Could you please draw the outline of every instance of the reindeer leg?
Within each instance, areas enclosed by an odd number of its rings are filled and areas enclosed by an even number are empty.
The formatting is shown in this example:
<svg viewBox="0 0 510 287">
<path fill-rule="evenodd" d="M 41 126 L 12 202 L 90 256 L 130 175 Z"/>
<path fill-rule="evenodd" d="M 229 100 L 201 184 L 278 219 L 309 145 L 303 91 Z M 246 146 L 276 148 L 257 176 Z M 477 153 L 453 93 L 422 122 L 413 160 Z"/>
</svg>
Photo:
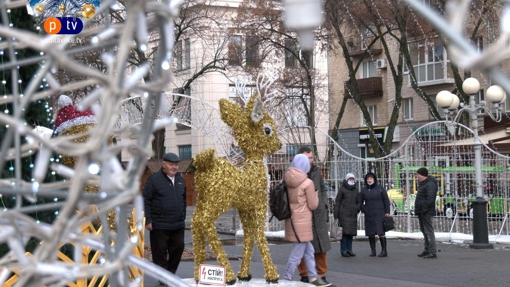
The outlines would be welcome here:
<svg viewBox="0 0 510 287">
<path fill-rule="evenodd" d="M 273 262 L 270 255 L 269 250 L 267 238 L 265 235 L 263 228 L 266 217 L 264 212 L 256 212 L 255 222 L 256 221 L 255 226 L 261 226 L 255 230 L 254 234 L 257 245 L 260 252 L 262 261 L 264 266 L 265 274 L 265 278 L 267 283 L 278 283 L 279 276 L 276 267 Z"/>
<path fill-rule="evenodd" d="M 205 228 L 201 213 L 201 210 L 198 205 L 192 217 L 192 223 L 191 227 L 193 244 L 194 250 L 194 260 L 195 264 L 194 269 L 194 279 L 198 282 L 200 274 L 199 273 L 199 268 L 200 264 L 204 264 L 206 261 L 206 254 L 205 249 L 206 245 Z"/>
<path fill-rule="evenodd" d="M 226 269 L 226 279 L 227 285 L 232 285 L 236 283 L 236 278 L 229 261 L 226 253 L 222 246 L 221 242 L 217 233 L 215 225 L 215 221 L 219 216 L 219 215 L 213 220 L 208 219 L 205 226 L 204 231 L 206 232 L 209 239 L 209 244 L 212 250 L 217 256 L 217 262 Z"/>
<path fill-rule="evenodd" d="M 243 243 L 244 244 L 242 260 L 240 270 L 237 276 L 240 281 L 250 281 L 252 277 L 250 273 L 250 264 L 252 256 L 253 248 L 255 242 L 256 226 L 253 219 L 250 216 L 252 212 L 244 211 L 239 210 L 240 219 L 243 225 L 244 234 L 244 238 Z"/>
</svg>

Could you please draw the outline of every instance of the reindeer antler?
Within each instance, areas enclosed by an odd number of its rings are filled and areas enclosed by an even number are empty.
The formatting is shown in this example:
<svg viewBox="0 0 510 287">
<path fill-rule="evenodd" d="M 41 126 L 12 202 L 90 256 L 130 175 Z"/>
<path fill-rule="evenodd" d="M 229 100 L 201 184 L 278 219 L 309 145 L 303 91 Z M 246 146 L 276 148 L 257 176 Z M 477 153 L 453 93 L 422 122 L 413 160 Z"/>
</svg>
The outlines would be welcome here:
<svg viewBox="0 0 510 287">
<path fill-rule="evenodd" d="M 236 78 L 235 86 L 236 90 L 236 92 L 243 102 L 246 104 L 251 96 L 251 95 L 246 92 L 246 86 L 250 81 L 251 83 L 251 77 L 249 76 L 245 77 L 242 77 Z"/>
<path fill-rule="evenodd" d="M 256 86 L 257 84 L 257 90 L 260 96 L 265 98 L 264 103 L 276 96 L 276 91 L 271 91 L 269 90 L 272 84 L 275 82 L 276 78 L 272 73 L 266 73 L 264 74 L 262 73 L 257 76 Z"/>
</svg>

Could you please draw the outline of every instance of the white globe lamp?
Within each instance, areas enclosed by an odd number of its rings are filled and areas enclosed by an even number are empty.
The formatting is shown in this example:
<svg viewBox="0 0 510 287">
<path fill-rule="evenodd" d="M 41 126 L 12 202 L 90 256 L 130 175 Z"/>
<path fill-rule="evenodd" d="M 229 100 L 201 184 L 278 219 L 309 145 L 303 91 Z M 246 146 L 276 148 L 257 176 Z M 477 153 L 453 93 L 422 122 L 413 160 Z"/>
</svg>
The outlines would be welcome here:
<svg viewBox="0 0 510 287">
<path fill-rule="evenodd" d="M 465 80 L 462 85 L 462 88 L 465 93 L 469 95 L 477 93 L 480 89 L 480 85 L 478 80 L 474 78 L 469 78 Z"/>
<path fill-rule="evenodd" d="M 504 104 L 506 101 L 507 98 L 506 91 L 502 101 L 501 100 L 500 104 Z"/>
<path fill-rule="evenodd" d="M 452 94 L 453 96 L 453 100 L 452 104 L 448 107 L 448 110 L 455 110 L 459 107 L 460 101 L 458 96 L 454 94 Z"/>
<path fill-rule="evenodd" d="M 444 90 L 438 93 L 436 97 L 436 102 L 438 105 L 440 107 L 444 109 L 449 108 L 453 103 L 454 99 L 453 94 L 448 91 Z"/>
<path fill-rule="evenodd" d="M 487 101 L 491 102 L 492 103 L 500 103 L 505 97 L 505 92 L 501 87 L 497 85 L 493 85 L 487 89 L 486 96 Z"/>
</svg>

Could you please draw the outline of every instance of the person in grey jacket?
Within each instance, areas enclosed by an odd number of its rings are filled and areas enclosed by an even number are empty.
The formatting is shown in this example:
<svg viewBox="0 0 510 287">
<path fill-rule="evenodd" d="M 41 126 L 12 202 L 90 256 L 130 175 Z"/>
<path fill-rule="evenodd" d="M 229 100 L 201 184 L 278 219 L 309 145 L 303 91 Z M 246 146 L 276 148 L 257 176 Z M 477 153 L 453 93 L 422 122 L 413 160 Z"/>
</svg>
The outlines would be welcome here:
<svg viewBox="0 0 510 287">
<path fill-rule="evenodd" d="M 151 175 L 144 186 L 143 193 L 146 223 L 146 227 L 150 232 L 150 243 L 153 261 L 154 263 L 175 274 L 180 263 L 182 254 L 184 250 L 184 244 L 186 209 L 186 187 L 184 179 L 177 171 L 180 159 L 175 153 L 168 153 L 164 156 L 161 170 Z M 164 285 L 161 281 L 159 285 Z"/>
<path fill-rule="evenodd" d="M 298 154 L 303 154 L 308 157 L 310 165 L 310 170 L 307 175 L 313 181 L 315 190 L 319 190 L 318 195 L 319 200 L 318 207 L 312 211 L 312 224 L 313 238 L 312 242 L 315 252 L 315 258 L 318 275 L 326 282 L 326 274 L 328 270 L 327 253 L 331 248 L 331 242 L 330 244 L 328 221 L 329 221 L 328 206 L 327 192 L 321 172 L 317 166 L 313 164 L 313 151 L 307 146 L 303 146 L 298 150 Z M 309 282 L 307 269 L 303 258 L 298 266 L 298 268 L 301 278 L 301 282 Z"/>
<path fill-rule="evenodd" d="M 352 252 L 352 246 L 353 236 L 357 236 L 357 215 L 360 211 L 361 199 L 361 195 L 357 189 L 354 174 L 348 173 L 342 183 L 342 185 L 338 191 L 335 201 L 334 212 L 334 218 L 338 219 L 338 223 L 342 228 L 341 251 L 341 257 L 353 257 L 357 255 Z"/>
<path fill-rule="evenodd" d="M 437 183 L 434 177 L 428 175 L 428 170 L 424 167 L 417 169 L 416 176 L 418 180 L 418 189 L 415 201 L 415 214 L 418 216 L 420 229 L 424 236 L 424 251 L 417 256 L 426 259 L 430 259 L 437 258 L 436 251 L 436 247 L 434 229 L 434 216 L 436 212 L 435 205 L 436 193 L 438 189 Z"/>
<path fill-rule="evenodd" d="M 367 237 L 368 235 L 371 249 L 370 257 L 376 257 L 376 245 L 375 236 L 377 233 L 381 244 L 382 250 L 378 257 L 387 257 L 387 242 L 383 225 L 383 222 L 385 218 L 390 216 L 390 204 L 388 195 L 386 189 L 377 183 L 377 176 L 373 173 L 367 173 L 365 177 L 365 182 L 366 186 L 361 189 L 361 210 L 365 215 L 365 232 Z"/>
</svg>

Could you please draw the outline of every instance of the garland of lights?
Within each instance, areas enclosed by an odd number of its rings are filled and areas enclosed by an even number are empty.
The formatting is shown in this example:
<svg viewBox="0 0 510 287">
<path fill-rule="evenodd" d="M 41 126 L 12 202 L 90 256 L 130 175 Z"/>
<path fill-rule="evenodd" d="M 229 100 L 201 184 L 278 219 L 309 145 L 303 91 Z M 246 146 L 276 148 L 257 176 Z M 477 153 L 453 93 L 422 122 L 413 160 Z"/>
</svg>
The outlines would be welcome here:
<svg viewBox="0 0 510 287">
<path fill-rule="evenodd" d="M 76 0 L 30 0 L 29 5 L 29 13 L 46 18 L 46 16 L 72 17 L 78 15 L 88 19 L 92 18 L 96 12 L 96 8 L 100 6 L 100 2 L 97 0 L 90 1 Z"/>
<path fill-rule="evenodd" d="M 111 133 L 115 131 L 119 103 L 130 96 L 129 92 L 144 93 L 149 104 L 157 107 L 161 97 L 160 93 L 172 79 L 168 63 L 173 47 L 173 27 L 169 24 L 177 14 L 181 1 L 126 1 L 129 8 L 121 12 L 125 17 L 125 22 L 113 30 L 106 22 L 89 30 L 90 17 L 101 14 L 109 9 L 123 9 L 116 1 L 101 1 L 101 7 L 98 1 L 30 1 L 30 10 L 39 17 L 84 17 L 83 34 L 92 36 L 95 40 L 85 43 L 80 47 L 84 52 L 112 46 L 117 54 L 103 53 L 99 59 L 106 63 L 109 71 L 124 71 L 131 44 L 135 38 L 142 44 L 148 43 L 146 27 L 157 27 L 161 39 L 155 43 L 163 53 L 156 59 L 151 81 L 139 84 L 148 71 L 147 67 L 141 67 L 130 75 L 110 73 L 106 74 L 76 61 L 68 55 L 72 48 L 63 42 L 45 41 L 50 37 L 27 31 L 17 30 L 4 16 L 0 31 L 0 36 L 6 41 L 0 41 L 0 51 L 10 53 L 9 61 L 2 57 L 1 70 L 16 70 L 17 66 L 37 63 L 25 63 L 16 57 L 15 50 L 27 48 L 40 51 L 39 69 L 23 91 L 14 88 L 12 95 L 3 90 L 0 105 L 13 104 L 14 110 L 10 113 L 0 113 L 0 123 L 8 128 L 0 149 L 0 168 L 11 167 L 12 178 L 0 180 L 0 190 L 2 197 L 11 196 L 18 199 L 50 198 L 53 202 L 33 206 L 18 205 L 3 209 L 0 224 L 0 244 L 7 244 L 11 251 L 0 258 L 1 266 L 0 286 L 5 283 L 10 273 L 15 270 L 18 275 L 16 284 L 27 286 L 38 284 L 61 286 L 100 274 L 107 275 L 110 286 L 138 286 L 142 283 L 141 278 L 129 278 L 128 265 L 121 263 L 131 261 L 132 246 L 141 238 L 125 236 L 130 232 L 128 224 L 129 204 L 135 203 L 137 230 L 143 230 L 143 201 L 139 192 L 138 180 L 150 149 L 149 140 L 153 131 L 173 122 L 164 109 L 144 113 L 137 143 L 118 144 L 115 148 L 107 145 Z M 91 108 L 99 121 L 82 134 L 63 134 L 50 138 L 25 125 L 22 111 L 31 103 L 43 104 L 50 115 L 52 111 L 46 101 L 49 96 L 57 96 L 86 86 L 98 86 L 96 90 L 75 105 L 79 109 Z M 82 266 L 79 252 L 75 253 L 75 262 L 58 262 L 55 255 L 63 242 L 104 251 L 102 266 Z M 33 168 L 33 178 L 29 183 L 20 179 L 20 171 L 16 164 L 12 167 L 11 162 L 19 162 L 23 157 L 37 153 Z M 181 281 L 152 264 L 136 264 L 171 286 L 186 286 Z M 103 227 L 102 234 L 86 236 L 76 235 L 76 228 L 99 217 Z M 60 84 L 51 73 L 58 68 L 80 74 L 84 80 Z M 50 228 L 35 218 L 28 217 L 28 213 L 55 209 L 56 218 Z M 24 242 L 35 236 L 43 241 L 34 252 L 32 259 L 24 251 Z M 132 157 L 126 169 L 122 167 L 116 156 L 123 149 L 130 149 Z M 52 158 L 53 153 L 76 156 L 74 167 L 64 166 L 59 159 Z M 0 12 L 7 16 L 11 8 L 24 7 L 27 1 L 13 0 L 1 7 Z M 67 179 L 46 184 L 43 180 L 48 172 L 56 172 Z M 116 232 L 109 228 L 107 218 L 109 210 L 116 210 Z M 9 143 L 23 136 L 28 136 L 35 140 L 11 148 Z M 92 194 L 83 193 L 87 185 L 99 186 L 99 192 Z M 105 249 L 94 242 L 106 242 L 115 241 L 115 245 Z M 72 141 L 87 136 L 90 140 L 78 145 Z M 98 209 L 90 212 L 87 207 L 93 203 Z M 152 23 L 139 27 L 140 23 L 148 21 Z M 148 19 L 147 12 L 156 16 Z M 42 86 L 42 91 L 34 89 Z"/>
</svg>

